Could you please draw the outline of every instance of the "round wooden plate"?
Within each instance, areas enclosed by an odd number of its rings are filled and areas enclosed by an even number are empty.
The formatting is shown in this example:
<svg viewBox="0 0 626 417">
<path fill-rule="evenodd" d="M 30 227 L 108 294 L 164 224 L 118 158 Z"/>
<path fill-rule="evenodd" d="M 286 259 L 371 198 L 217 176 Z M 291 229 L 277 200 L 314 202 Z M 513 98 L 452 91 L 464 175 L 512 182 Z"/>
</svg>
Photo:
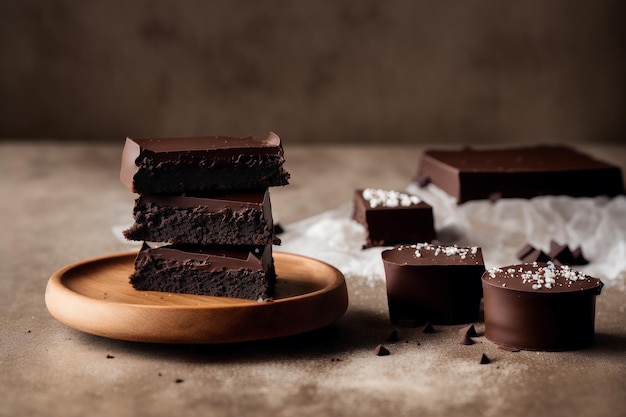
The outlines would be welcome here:
<svg viewBox="0 0 626 417">
<path fill-rule="evenodd" d="M 136 252 L 111 255 L 85 260 L 68 266 L 54 273 L 48 283 L 45 296 L 46 306 L 53 317 L 68 326 L 87 333 L 120 340 L 161 343 L 199 343 L 208 344 L 250 341 L 286 336 L 321 328 L 337 320 L 345 313 L 348 303 L 347 289 L 342 273 L 330 265 L 314 259 L 292 254 L 273 252 L 277 276 L 276 293 L 273 301 L 260 302 L 240 299 L 134 290 L 128 279 L 133 270 Z"/>
</svg>

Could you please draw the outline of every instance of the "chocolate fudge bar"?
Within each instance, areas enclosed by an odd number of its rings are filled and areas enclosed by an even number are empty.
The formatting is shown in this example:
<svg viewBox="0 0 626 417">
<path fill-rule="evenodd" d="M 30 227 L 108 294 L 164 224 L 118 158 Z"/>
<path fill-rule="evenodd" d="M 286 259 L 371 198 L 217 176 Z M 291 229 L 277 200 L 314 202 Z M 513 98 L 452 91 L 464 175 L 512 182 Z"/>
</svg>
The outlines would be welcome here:
<svg viewBox="0 0 626 417">
<path fill-rule="evenodd" d="M 142 195 L 135 202 L 134 215 L 135 223 L 123 233 L 128 240 L 188 244 L 217 245 L 255 245 L 278 244 L 281 240 L 275 237 L 273 224 L 269 190 L 258 192 L 248 192 L 220 194 L 209 197 L 179 196 L 173 195 Z"/>
<path fill-rule="evenodd" d="M 558 266 L 551 262 L 543 263 L 534 262 L 495 268 L 485 272 L 483 276 L 485 337 L 495 343 L 510 348 L 552 351 L 577 349 L 592 345 L 594 341 L 595 300 L 603 285 L 599 279 L 593 278 L 576 271 L 567 266 Z"/>
<path fill-rule="evenodd" d="M 411 321 L 416 325 L 428 322 L 435 324 L 455 324 L 476 322 L 479 318 L 480 301 L 482 296 L 481 278 L 485 270 L 481 249 L 477 247 L 468 247 L 446 246 L 421 243 L 414 245 L 401 245 L 382 252 L 382 257 L 386 278 L 388 303 L 391 323 Z"/>
<path fill-rule="evenodd" d="M 368 188 L 355 191 L 352 218 L 365 227 L 368 232 L 364 248 L 418 242 L 429 242 L 436 238 L 432 207 L 419 199 L 419 197 L 396 191 Z"/>
<path fill-rule="evenodd" d="M 506 198 L 530 198 L 542 195 L 566 195 L 576 197 L 589 197 L 602 195 L 613 196 L 624 193 L 624 186 L 621 171 L 619 167 L 603 162 L 565 146 L 536 146 L 523 148 L 490 150 L 429 150 L 422 155 L 417 176 L 421 184 L 430 182 L 456 198 L 459 204 L 471 200 Z"/>
<path fill-rule="evenodd" d="M 258 140 L 251 137 L 238 138 L 234 137 L 152 138 L 134 139 L 126 138 L 119 179 L 132 191 L 141 194 L 176 194 L 201 191 L 220 190 L 263 189 L 272 186 L 280 186 L 288 184 L 289 175 L 283 168 L 284 154 L 280 138 L 272 132 L 265 140 Z"/>
<path fill-rule="evenodd" d="M 135 289 L 142 290 L 229 297 L 256 300 L 269 297 L 272 293 L 275 282 L 275 273 L 270 245 L 255 247 L 214 247 L 186 245 L 170 245 L 152 248 L 145 243 L 135 261 L 135 271 L 129 279 Z"/>
</svg>

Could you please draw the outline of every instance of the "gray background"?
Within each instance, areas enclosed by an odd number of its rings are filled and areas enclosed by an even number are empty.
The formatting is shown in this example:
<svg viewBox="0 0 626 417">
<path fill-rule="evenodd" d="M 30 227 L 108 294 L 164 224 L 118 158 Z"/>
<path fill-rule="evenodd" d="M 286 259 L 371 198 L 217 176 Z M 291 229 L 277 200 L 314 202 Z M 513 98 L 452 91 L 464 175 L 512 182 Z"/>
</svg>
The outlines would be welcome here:
<svg viewBox="0 0 626 417">
<path fill-rule="evenodd" d="M 363 0 L 318 2 L 314 1 L 137 1 L 7 0 L 0 2 L 0 138 L 44 138 L 118 141 L 125 136 L 172 136 L 218 134 L 262 136 L 273 129 L 287 142 L 413 142 L 619 142 L 626 132 L 626 2 L 606 0 L 574 2 L 565 0 L 519 2 L 494 0 L 404 1 Z"/>
</svg>

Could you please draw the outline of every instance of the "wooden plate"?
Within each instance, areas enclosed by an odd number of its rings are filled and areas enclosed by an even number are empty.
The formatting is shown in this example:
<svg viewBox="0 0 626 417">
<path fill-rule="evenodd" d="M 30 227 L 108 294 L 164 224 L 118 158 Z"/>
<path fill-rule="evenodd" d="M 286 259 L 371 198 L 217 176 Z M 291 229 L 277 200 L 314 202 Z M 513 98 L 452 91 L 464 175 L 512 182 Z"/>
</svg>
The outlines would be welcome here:
<svg viewBox="0 0 626 417">
<path fill-rule="evenodd" d="M 273 252 L 277 277 L 275 301 L 261 302 L 239 299 L 135 290 L 129 283 L 128 278 L 133 271 L 136 252 L 110 255 L 86 260 L 68 266 L 53 274 L 47 285 L 45 299 L 48 310 L 57 320 L 75 329 L 92 334 L 120 340 L 162 343 L 225 343 L 258 340 L 291 335 L 323 327 L 337 320 L 345 313 L 348 303 L 347 289 L 342 273 L 330 265 L 314 259 L 292 254 Z"/>
</svg>

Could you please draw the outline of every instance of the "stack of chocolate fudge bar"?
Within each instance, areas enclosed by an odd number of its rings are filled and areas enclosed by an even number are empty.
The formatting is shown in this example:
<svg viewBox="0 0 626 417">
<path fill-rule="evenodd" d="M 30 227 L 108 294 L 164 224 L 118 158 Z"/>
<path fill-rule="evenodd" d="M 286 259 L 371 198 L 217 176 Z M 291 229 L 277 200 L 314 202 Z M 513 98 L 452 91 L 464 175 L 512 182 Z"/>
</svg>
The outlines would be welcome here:
<svg viewBox="0 0 626 417">
<path fill-rule="evenodd" d="M 127 239 L 144 242 L 135 262 L 135 269 L 129 280 L 136 290 L 147 290 L 252 299 L 272 298 L 275 280 L 272 245 L 280 243 L 274 232 L 270 198 L 268 187 L 288 185 L 289 174 L 283 168 L 284 154 L 280 138 L 271 132 L 266 139 L 223 137 L 164 138 L 126 139 L 119 178 L 131 191 L 139 194 L 133 211 L 135 223 L 123 233 Z"/>
</svg>

